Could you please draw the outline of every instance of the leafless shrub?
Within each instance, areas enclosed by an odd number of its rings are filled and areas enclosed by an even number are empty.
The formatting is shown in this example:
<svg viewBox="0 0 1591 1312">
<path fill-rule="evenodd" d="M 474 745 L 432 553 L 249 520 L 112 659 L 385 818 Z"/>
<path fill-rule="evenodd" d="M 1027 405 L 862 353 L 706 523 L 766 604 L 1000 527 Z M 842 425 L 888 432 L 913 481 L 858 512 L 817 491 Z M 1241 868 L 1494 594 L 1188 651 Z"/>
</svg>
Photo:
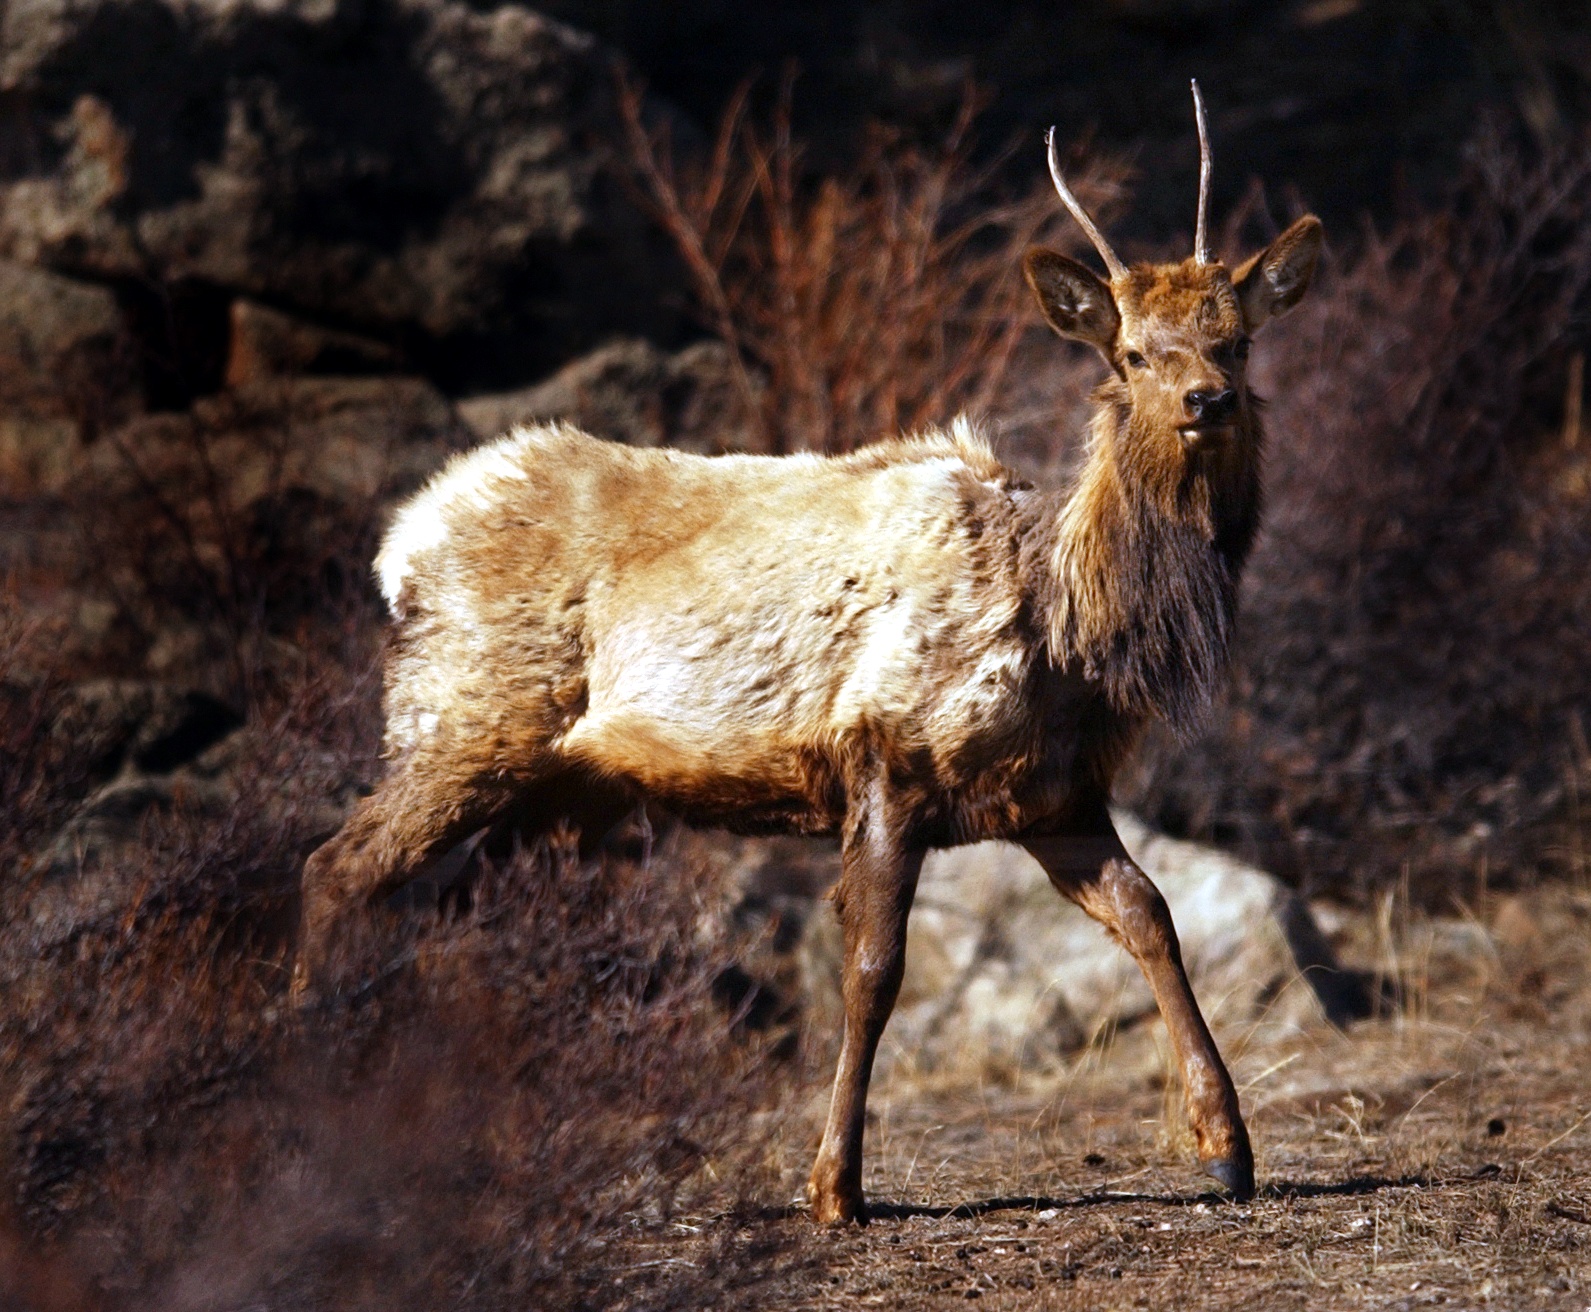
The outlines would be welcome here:
<svg viewBox="0 0 1591 1312">
<path fill-rule="evenodd" d="M 1020 347 L 1039 324 L 1020 270 L 1021 255 L 1036 241 L 1075 250 L 1078 238 L 1062 221 L 1047 177 L 1036 167 L 1034 188 L 1014 200 L 995 194 L 995 169 L 973 166 L 971 141 L 979 100 L 970 89 L 942 144 L 925 151 L 876 126 L 855 166 L 843 176 L 809 177 L 789 122 L 791 85 L 787 79 L 768 128 L 757 127 L 748 113 L 746 87 L 730 102 L 706 159 L 677 162 L 667 133 L 647 129 L 637 88 L 621 84 L 620 95 L 633 164 L 651 209 L 673 239 L 690 273 L 702 319 L 735 353 L 744 403 L 760 424 L 766 449 L 840 451 L 967 412 L 982 418 L 997 409 Z M 1088 205 L 1108 212 L 1125 176 L 1121 167 L 1085 160 L 1068 172 Z"/>
<path fill-rule="evenodd" d="M 711 990 L 733 947 L 702 930 L 714 891 L 692 869 L 617 858 L 582 865 L 566 844 L 521 853 L 475 879 L 468 908 L 446 919 L 415 913 L 362 972 L 371 983 L 349 1002 L 300 1022 L 284 1007 L 285 965 L 301 856 L 324 833 L 349 760 L 370 765 L 373 688 L 362 677 L 330 673 L 258 718 L 233 768 L 240 799 L 224 818 L 176 813 L 146 824 L 144 853 L 95 877 L 121 893 L 66 925 L 33 915 L 48 892 L 15 877 L 0 885 L 0 1107 L 5 1107 L 0 1174 L 21 1211 L 12 1228 L 33 1255 L 29 1289 L 91 1291 L 92 1303 L 62 1296 L 54 1306 L 209 1307 L 259 1303 L 328 1306 L 605 1306 L 625 1290 L 626 1239 L 679 1200 L 732 1206 L 757 1177 L 760 1141 L 746 1118 L 766 1101 L 768 1070 L 751 1044 L 732 1041 Z M 657 1285 L 658 1305 L 692 1305 L 683 1271 Z"/>
<path fill-rule="evenodd" d="M 1591 700 L 1591 594 L 1583 568 L 1589 552 L 1587 447 L 1564 425 L 1565 381 L 1582 346 L 1591 275 L 1591 144 L 1529 166 L 1495 133 L 1477 139 L 1466 178 L 1450 211 L 1407 220 L 1385 235 L 1367 229 L 1358 248 L 1266 350 L 1264 388 L 1276 395 L 1267 532 L 1248 579 L 1242 650 L 1232 700 L 1200 743 L 1157 753 L 1135 795 L 1169 827 L 1243 846 L 1272 867 L 1343 890 L 1386 882 L 1409 867 L 1418 894 L 1440 898 L 1490 877 L 1520 877 L 1567 847 L 1564 827 L 1576 824 L 1574 786 L 1586 763 L 1581 717 Z"/>
<path fill-rule="evenodd" d="M 367 624 L 378 609 L 367 566 L 388 505 L 440 462 L 464 437 L 449 409 L 430 388 L 413 380 L 277 379 L 197 403 L 190 413 L 146 416 L 105 435 L 72 491 L 68 505 L 81 537 L 82 585 L 111 596 L 161 649 L 151 663 L 165 676 L 191 679 L 206 670 L 217 693 L 241 704 L 257 693 L 256 681 L 280 674 L 347 628 L 351 616 Z"/>
<path fill-rule="evenodd" d="M 10 580 L 0 580 L 0 872 L 15 868 L 25 854 L 58 824 L 68 803 L 77 795 L 82 763 L 62 758 L 47 732 L 60 694 L 60 682 L 50 655 L 60 638 L 54 626 L 27 618 Z"/>
</svg>

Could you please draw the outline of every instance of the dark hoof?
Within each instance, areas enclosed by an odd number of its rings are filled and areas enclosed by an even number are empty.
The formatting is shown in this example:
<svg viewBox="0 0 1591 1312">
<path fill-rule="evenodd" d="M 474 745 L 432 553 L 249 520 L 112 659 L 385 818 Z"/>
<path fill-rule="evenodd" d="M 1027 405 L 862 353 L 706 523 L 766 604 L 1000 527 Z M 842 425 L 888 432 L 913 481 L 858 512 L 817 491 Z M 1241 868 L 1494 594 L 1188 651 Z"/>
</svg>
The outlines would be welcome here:
<svg viewBox="0 0 1591 1312">
<path fill-rule="evenodd" d="M 869 1221 L 867 1208 L 862 1197 L 843 1197 L 832 1195 L 821 1195 L 814 1191 L 809 1191 L 809 1200 L 813 1219 L 820 1225 L 831 1227 L 854 1225 L 865 1227 Z"/>
<path fill-rule="evenodd" d="M 1252 1165 L 1238 1162 L 1228 1158 L 1217 1158 L 1203 1164 L 1205 1172 L 1219 1182 L 1236 1202 L 1245 1202 L 1251 1200 L 1256 1192 Z"/>
</svg>

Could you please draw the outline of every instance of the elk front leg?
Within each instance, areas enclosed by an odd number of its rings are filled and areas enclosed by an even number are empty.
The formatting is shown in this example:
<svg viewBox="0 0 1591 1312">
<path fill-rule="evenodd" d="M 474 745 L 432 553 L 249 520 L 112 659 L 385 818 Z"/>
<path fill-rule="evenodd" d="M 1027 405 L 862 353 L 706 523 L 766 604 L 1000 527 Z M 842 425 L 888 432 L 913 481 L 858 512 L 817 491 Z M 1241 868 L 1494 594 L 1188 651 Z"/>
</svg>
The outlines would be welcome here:
<svg viewBox="0 0 1591 1312">
<path fill-rule="evenodd" d="M 880 783 L 863 805 L 848 816 L 842 856 L 842 876 L 833 896 L 842 926 L 844 942 L 842 993 L 845 1011 L 844 1035 L 827 1123 L 809 1182 L 808 1193 L 814 1220 L 826 1224 L 867 1221 L 861 1180 L 866 1097 L 876 1048 L 896 1000 L 904 968 L 907 920 L 925 852 L 905 846 L 903 809 Z"/>
<path fill-rule="evenodd" d="M 1190 987 L 1170 913 L 1160 891 L 1128 855 L 1106 816 L 1097 832 L 1087 835 L 1023 840 L 1023 845 L 1040 863 L 1057 889 L 1102 924 L 1135 959 L 1151 987 L 1173 1045 L 1184 1087 L 1185 1101 L 1203 1169 L 1242 1201 L 1254 1194 L 1253 1157 L 1236 1090 Z"/>
</svg>

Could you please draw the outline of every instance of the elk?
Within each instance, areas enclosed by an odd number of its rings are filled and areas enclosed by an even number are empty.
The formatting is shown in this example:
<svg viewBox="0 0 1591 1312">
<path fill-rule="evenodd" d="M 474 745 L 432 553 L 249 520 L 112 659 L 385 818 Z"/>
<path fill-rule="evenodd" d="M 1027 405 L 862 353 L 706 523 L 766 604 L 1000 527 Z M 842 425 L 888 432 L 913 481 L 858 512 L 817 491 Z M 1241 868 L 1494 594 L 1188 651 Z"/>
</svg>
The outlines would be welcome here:
<svg viewBox="0 0 1591 1312">
<path fill-rule="evenodd" d="M 1067 186 L 1050 129 L 1048 165 L 1060 197 L 1103 259 L 1108 279 L 1048 248 L 1028 252 L 1024 275 L 1055 332 L 1096 349 L 1109 371 L 1095 393 L 1086 458 L 1070 489 L 1042 491 L 1000 464 L 969 422 L 843 455 L 717 456 L 628 448 L 556 424 L 522 428 L 456 459 L 398 512 L 374 564 L 393 621 L 385 684 L 386 778 L 306 864 L 294 991 L 301 1001 L 336 991 L 338 946 L 348 922 L 474 833 L 506 820 L 531 833 L 563 818 L 596 833 L 648 798 L 690 823 L 840 837 L 843 871 L 832 896 L 843 927 L 844 1032 L 831 1106 L 808 1188 L 817 1222 L 866 1221 L 862 1174 L 865 1099 L 876 1049 L 902 980 L 908 913 L 926 851 L 993 838 L 1016 842 L 1138 961 L 1168 1026 L 1203 1169 L 1240 1200 L 1254 1193 L 1253 1157 L 1234 1086 L 1191 991 L 1166 903 L 1117 838 L 1106 807 L 1114 775 L 1151 719 L 1187 725 L 1208 701 L 1228 659 L 1238 586 L 1260 516 L 1263 427 L 1245 376 L 1251 335 L 1306 294 L 1321 245 L 1321 223 L 1307 215 L 1233 271 L 1212 257 L 1205 232 L 1211 150 L 1195 83 L 1202 167 L 1194 255 L 1177 263 L 1124 265 Z"/>
</svg>

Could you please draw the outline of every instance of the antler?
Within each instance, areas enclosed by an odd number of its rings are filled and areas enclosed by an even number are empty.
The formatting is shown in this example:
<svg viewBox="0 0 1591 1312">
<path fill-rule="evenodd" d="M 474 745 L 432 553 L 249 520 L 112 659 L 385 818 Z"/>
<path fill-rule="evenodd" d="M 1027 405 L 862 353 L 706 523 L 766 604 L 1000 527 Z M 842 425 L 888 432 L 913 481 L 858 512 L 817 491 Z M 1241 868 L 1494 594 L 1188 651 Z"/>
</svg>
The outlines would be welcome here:
<svg viewBox="0 0 1591 1312">
<path fill-rule="evenodd" d="M 1196 265 L 1206 265 L 1212 261 L 1207 238 L 1207 216 L 1208 196 L 1213 164 L 1209 141 L 1205 107 L 1196 77 L 1191 83 L 1200 148 L 1199 191 L 1194 253 Z"/>
<path fill-rule="evenodd" d="M 1055 186 L 1063 202 L 1087 235 L 1104 262 L 1113 281 L 1126 277 L 1127 270 L 1072 192 L 1065 181 L 1061 170 L 1055 136 L 1055 127 L 1051 126 L 1046 133 L 1049 169 Z"/>
</svg>

